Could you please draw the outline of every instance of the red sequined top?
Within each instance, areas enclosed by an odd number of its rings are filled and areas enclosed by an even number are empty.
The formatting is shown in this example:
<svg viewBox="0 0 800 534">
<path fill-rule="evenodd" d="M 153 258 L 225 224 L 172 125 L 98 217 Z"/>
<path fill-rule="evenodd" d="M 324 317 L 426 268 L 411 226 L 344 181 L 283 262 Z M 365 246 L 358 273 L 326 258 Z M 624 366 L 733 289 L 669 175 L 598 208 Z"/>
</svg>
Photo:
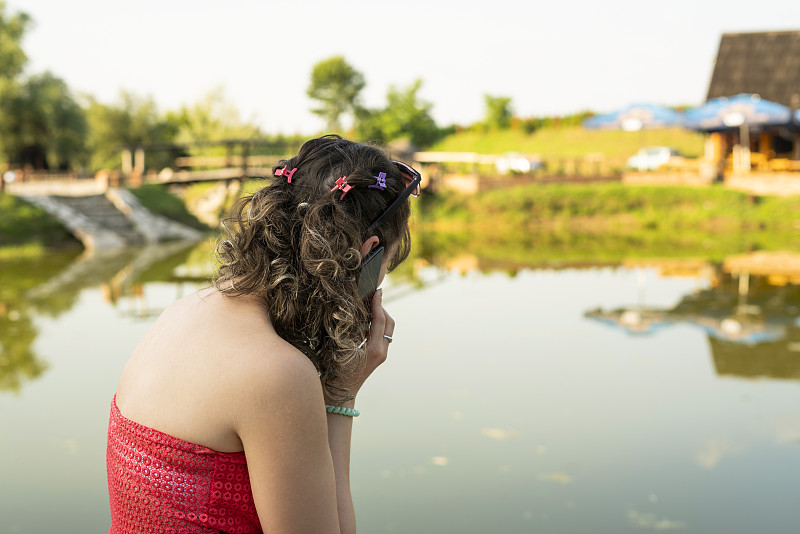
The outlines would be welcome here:
<svg viewBox="0 0 800 534">
<path fill-rule="evenodd" d="M 157 533 L 198 533 L 258 534 L 261 530 L 253 499 L 244 452 L 225 453 L 183 441 L 125 418 L 119 411 L 114 398 L 111 407 L 107 447 L 107 465 L 111 518 L 110 534 Z"/>
</svg>

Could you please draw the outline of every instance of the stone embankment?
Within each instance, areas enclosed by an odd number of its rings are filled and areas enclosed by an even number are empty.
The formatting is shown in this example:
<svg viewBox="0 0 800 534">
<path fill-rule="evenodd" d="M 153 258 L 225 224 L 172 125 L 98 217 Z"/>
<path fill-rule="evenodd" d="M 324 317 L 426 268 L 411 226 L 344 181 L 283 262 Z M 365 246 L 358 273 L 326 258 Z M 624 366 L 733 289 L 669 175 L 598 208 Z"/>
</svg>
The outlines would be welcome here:
<svg viewBox="0 0 800 534">
<path fill-rule="evenodd" d="M 88 250 L 108 250 L 172 240 L 199 240 L 203 238 L 202 232 L 154 214 L 142 206 L 130 192 L 120 189 L 108 189 L 105 193 L 85 196 L 57 196 L 19 195 L 26 200 L 42 208 L 54 216 L 82 242 Z"/>
</svg>

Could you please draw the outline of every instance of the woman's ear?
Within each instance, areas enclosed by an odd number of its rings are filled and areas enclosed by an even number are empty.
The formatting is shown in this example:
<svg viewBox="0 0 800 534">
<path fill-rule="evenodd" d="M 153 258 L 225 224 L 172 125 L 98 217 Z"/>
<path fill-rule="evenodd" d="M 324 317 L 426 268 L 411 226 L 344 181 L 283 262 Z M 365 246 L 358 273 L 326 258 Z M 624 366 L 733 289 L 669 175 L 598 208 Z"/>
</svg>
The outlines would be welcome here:
<svg viewBox="0 0 800 534">
<path fill-rule="evenodd" d="M 373 235 L 364 242 L 362 246 L 361 251 L 362 258 L 366 257 L 379 243 L 380 241 L 378 237 Z"/>
</svg>

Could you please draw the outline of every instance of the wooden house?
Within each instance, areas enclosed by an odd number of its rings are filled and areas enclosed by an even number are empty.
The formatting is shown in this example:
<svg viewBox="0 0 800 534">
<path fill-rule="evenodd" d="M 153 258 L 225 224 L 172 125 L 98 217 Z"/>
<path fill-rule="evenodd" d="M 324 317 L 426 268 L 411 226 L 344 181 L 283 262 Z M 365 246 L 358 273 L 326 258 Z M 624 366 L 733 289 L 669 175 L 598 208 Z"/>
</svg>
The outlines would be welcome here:
<svg viewBox="0 0 800 534">
<path fill-rule="evenodd" d="M 707 99 L 746 93 L 754 93 L 760 95 L 763 99 L 779 103 L 796 110 L 800 107 L 800 31 L 778 31 L 770 32 L 723 34 L 708 92 Z"/>
<path fill-rule="evenodd" d="M 753 33 L 735 33 L 723 34 L 706 98 L 730 97 L 744 93 L 758 94 L 761 98 L 787 106 L 794 112 L 800 109 L 800 31 L 773 31 Z M 800 137 L 796 128 L 765 128 L 754 132 L 745 142 L 745 149 L 752 154 L 751 162 L 754 169 L 769 171 L 781 171 L 800 170 Z M 730 163 L 731 151 L 740 141 L 736 131 L 713 134 L 710 138 L 706 153 L 715 161 Z"/>
</svg>

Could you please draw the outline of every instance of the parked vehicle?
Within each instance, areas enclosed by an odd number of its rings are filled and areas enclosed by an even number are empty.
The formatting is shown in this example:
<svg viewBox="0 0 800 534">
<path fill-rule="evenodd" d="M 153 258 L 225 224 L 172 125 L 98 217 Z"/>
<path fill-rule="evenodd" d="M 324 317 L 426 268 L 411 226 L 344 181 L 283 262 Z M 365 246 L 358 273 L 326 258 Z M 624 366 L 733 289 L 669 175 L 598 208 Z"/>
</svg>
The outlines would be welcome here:
<svg viewBox="0 0 800 534">
<path fill-rule="evenodd" d="M 677 151 L 669 147 L 661 146 L 645 147 L 627 160 L 627 167 L 640 171 L 657 170 L 665 166 L 672 165 L 679 165 L 684 159 L 682 155 Z"/>
</svg>

